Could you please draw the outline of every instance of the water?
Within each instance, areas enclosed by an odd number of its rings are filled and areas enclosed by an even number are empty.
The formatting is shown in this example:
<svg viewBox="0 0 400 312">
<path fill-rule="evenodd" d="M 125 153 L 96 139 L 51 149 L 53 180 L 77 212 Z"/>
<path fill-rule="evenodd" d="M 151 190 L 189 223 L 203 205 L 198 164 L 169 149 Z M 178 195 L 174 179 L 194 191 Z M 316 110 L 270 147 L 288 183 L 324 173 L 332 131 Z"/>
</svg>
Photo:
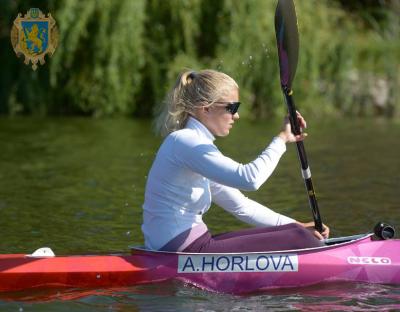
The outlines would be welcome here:
<svg viewBox="0 0 400 312">
<path fill-rule="evenodd" d="M 13 297 L 9 295 L 7 299 L 3 298 L 3 302 L 0 301 L 0 311 L 6 311 L 73 311 L 182 311 L 302 311 L 378 311 L 400 311 L 400 289 L 391 286 L 349 283 L 319 285 L 293 290 L 282 290 L 244 296 L 236 296 L 207 292 L 185 285 L 172 282 L 114 290 L 100 290 L 85 292 L 74 290 L 65 290 L 58 292 L 40 291 L 23 294 L 19 293 Z"/>
<path fill-rule="evenodd" d="M 58 254 L 75 254 L 126 251 L 128 245 L 142 244 L 142 236 L 140 232 L 142 202 L 146 176 L 160 141 L 151 134 L 150 122 L 125 119 L 98 120 L 74 118 L 45 119 L 35 118 L 1 118 L 0 126 L 0 253 L 28 253 L 40 247 L 49 246 Z M 322 217 L 331 228 L 332 236 L 348 235 L 370 231 L 376 222 L 383 220 L 399 227 L 400 223 L 398 192 L 400 165 L 400 124 L 394 121 L 350 119 L 331 119 L 322 121 L 308 120 L 309 127 L 306 145 Z M 124 289 L 33 291 L 0 295 L 0 311 L 7 311 L 199 311 L 242 311 L 246 310 L 293 311 L 311 310 L 350 311 L 400 311 L 400 287 L 396 286 L 349 283 L 322 285 L 305 288 L 272 291 L 242 296 L 209 293 L 177 281 Z M 245 194 L 277 211 L 303 221 L 311 220 L 311 216 L 294 146 L 290 145 L 272 178 L 257 191 Z M 278 120 L 253 123 L 241 119 L 229 137 L 216 142 L 224 153 L 241 162 L 251 161 L 276 133 L 280 123 Z M 204 219 L 214 233 L 246 227 L 217 207 L 213 207 Z"/>
</svg>

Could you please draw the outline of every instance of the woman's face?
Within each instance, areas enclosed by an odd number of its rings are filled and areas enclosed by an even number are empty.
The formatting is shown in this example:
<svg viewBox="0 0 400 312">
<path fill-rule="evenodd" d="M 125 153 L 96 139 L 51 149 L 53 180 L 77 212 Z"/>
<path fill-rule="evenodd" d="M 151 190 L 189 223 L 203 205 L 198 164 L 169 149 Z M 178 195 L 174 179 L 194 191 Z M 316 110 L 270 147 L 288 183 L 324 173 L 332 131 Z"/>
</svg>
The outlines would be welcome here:
<svg viewBox="0 0 400 312">
<path fill-rule="evenodd" d="M 223 137 L 228 135 L 235 121 L 239 119 L 239 113 L 232 114 L 231 112 L 227 111 L 226 107 L 229 102 L 239 102 L 239 92 L 236 88 L 231 91 L 225 96 L 218 100 L 218 102 L 209 107 L 204 107 L 200 114 L 199 119 L 208 129 L 211 133 L 215 136 Z"/>
</svg>

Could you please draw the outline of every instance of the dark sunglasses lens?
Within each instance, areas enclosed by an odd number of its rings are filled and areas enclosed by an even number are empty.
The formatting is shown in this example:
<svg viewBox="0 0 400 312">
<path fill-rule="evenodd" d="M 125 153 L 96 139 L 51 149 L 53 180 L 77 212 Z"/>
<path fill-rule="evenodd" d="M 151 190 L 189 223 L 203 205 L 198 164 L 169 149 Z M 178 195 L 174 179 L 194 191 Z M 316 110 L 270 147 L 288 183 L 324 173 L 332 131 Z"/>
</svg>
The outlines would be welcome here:
<svg viewBox="0 0 400 312">
<path fill-rule="evenodd" d="M 240 102 L 233 102 L 235 103 L 230 103 L 226 106 L 226 110 L 232 114 L 233 116 L 238 111 L 240 104 Z"/>
</svg>

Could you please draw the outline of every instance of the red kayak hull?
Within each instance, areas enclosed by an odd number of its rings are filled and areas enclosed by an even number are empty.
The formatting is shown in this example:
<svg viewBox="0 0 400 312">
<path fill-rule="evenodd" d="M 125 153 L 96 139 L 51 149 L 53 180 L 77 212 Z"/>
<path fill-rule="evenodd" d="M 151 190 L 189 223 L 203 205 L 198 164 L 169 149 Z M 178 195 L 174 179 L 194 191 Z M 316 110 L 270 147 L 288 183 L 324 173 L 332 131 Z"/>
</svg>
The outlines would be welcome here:
<svg viewBox="0 0 400 312">
<path fill-rule="evenodd" d="M 23 254 L 16 254 L 14 255 L 0 255 L 0 292 L 13 291 L 38 287 L 80 287 L 84 288 L 88 287 L 95 288 L 128 286 L 147 283 L 152 283 L 161 280 L 165 280 L 169 278 L 168 270 L 162 269 L 169 266 L 176 266 L 176 257 L 157 255 L 156 259 L 148 255 L 143 256 L 138 254 L 134 255 L 103 255 L 51 257 L 36 258 L 27 256 Z"/>
</svg>

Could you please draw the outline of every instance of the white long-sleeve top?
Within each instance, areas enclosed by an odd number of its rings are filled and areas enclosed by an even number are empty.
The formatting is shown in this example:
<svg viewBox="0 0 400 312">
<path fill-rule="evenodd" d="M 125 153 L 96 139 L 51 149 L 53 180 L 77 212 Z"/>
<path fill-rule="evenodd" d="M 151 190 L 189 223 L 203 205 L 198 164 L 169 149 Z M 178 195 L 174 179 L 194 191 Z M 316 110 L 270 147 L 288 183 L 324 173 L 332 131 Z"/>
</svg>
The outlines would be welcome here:
<svg viewBox="0 0 400 312">
<path fill-rule="evenodd" d="M 144 235 L 146 248 L 157 250 L 181 233 L 197 226 L 202 230 L 197 236 L 203 234 L 207 229 L 202 219 L 202 215 L 208 210 L 213 202 L 246 223 L 257 226 L 275 226 L 295 222 L 290 218 L 277 213 L 243 195 L 239 190 L 251 191 L 256 190 L 263 184 L 272 173 L 282 155 L 286 150 L 286 145 L 282 139 L 276 136 L 266 149 L 254 160 L 247 164 L 241 164 L 223 155 L 213 143 L 215 139 L 209 130 L 200 122 L 190 116 L 185 128 L 174 132 L 168 135 L 160 147 L 148 176 L 145 195 L 142 230 Z M 198 237 L 190 237 L 190 241 L 186 241 L 186 245 Z"/>
</svg>

